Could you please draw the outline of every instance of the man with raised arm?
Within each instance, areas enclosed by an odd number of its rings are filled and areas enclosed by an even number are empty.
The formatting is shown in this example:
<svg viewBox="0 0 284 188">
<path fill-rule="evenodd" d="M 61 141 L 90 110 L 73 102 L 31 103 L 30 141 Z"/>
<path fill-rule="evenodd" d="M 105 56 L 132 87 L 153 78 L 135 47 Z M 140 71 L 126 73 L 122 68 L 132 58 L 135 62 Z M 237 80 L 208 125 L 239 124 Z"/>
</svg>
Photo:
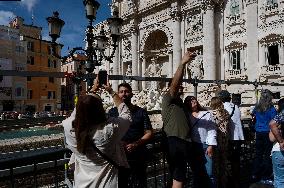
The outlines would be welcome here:
<svg viewBox="0 0 284 188">
<path fill-rule="evenodd" d="M 184 70 L 187 64 L 195 58 L 196 54 L 192 52 L 188 51 L 184 55 L 181 62 L 178 67 L 171 82 L 169 87 L 169 91 L 164 95 L 162 102 L 162 118 L 164 126 L 163 129 L 167 135 L 168 141 L 168 161 L 170 170 L 171 178 L 173 179 L 172 184 L 172 188 L 182 188 L 186 178 L 186 170 L 187 164 L 190 160 L 190 156 L 189 156 L 191 144 L 190 135 L 190 130 L 191 128 L 188 119 L 188 113 L 185 108 L 182 99 L 179 97 L 183 94 L 182 79 L 184 74 Z"/>
</svg>

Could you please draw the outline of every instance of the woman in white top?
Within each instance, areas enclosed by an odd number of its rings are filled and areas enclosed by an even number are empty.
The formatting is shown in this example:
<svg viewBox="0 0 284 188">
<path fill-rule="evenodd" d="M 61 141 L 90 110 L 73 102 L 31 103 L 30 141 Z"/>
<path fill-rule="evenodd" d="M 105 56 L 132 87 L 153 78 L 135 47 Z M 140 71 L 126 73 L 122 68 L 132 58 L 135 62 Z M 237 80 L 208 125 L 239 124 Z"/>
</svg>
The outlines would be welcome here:
<svg viewBox="0 0 284 188">
<path fill-rule="evenodd" d="M 194 187 L 211 188 L 216 186 L 214 181 L 212 169 L 213 163 L 212 159 L 213 155 L 213 146 L 217 145 L 216 135 L 217 137 L 216 126 L 214 122 L 213 123 L 213 118 L 211 113 L 202 108 L 195 97 L 191 96 L 187 96 L 184 101 L 185 106 L 188 108 L 189 113 L 189 119 L 191 123 L 192 129 L 191 134 L 191 138 L 193 142 L 192 146 L 193 156 L 192 167 L 194 178 Z"/>
<path fill-rule="evenodd" d="M 91 142 L 93 142 L 97 148 L 109 158 L 116 162 L 118 166 L 128 167 L 128 165 L 121 140 L 121 139 L 128 129 L 131 122 L 131 117 L 129 109 L 113 91 L 108 85 L 104 88 L 113 96 L 115 104 L 118 108 L 119 116 L 116 118 L 107 118 L 101 99 L 95 95 L 90 95 L 80 96 L 76 108 L 76 113 L 74 121 L 70 118 L 63 122 L 67 146 L 74 154 L 75 167 L 74 176 L 74 187 L 81 188 L 118 188 L 118 169 L 99 154 L 95 150 Z"/>
</svg>

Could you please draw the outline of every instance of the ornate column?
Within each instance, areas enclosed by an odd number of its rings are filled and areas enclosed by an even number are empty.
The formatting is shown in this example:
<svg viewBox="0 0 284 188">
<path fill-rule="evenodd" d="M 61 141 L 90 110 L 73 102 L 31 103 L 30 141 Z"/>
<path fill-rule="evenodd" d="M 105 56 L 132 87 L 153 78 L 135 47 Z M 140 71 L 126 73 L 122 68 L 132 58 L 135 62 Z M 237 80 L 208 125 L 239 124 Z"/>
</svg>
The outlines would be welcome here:
<svg viewBox="0 0 284 188">
<path fill-rule="evenodd" d="M 177 68 L 179 63 L 180 63 L 182 54 L 181 53 L 181 19 L 180 12 L 177 10 L 172 10 L 171 15 L 173 19 L 172 25 L 173 31 L 173 72 L 175 72 Z"/>
<path fill-rule="evenodd" d="M 246 1 L 247 11 L 247 19 L 246 17 L 247 23 L 247 55 L 248 53 L 247 60 L 248 81 L 253 81 L 259 77 L 256 73 L 256 67 L 261 67 L 259 66 L 255 66 L 257 61 L 259 65 L 261 63 L 259 62 L 258 61 L 258 40 L 256 36 L 258 35 L 257 30 L 258 17 L 257 16 L 258 7 L 257 6 L 258 1 L 256 0 L 248 0 Z"/>
<path fill-rule="evenodd" d="M 145 77 L 146 67 L 146 58 L 144 54 L 142 57 L 141 55 L 142 63 L 142 75 L 140 76 Z M 142 89 L 146 89 L 146 82 L 144 81 L 142 81 Z"/>
<path fill-rule="evenodd" d="M 231 53 L 227 50 L 225 50 L 225 55 L 224 53 L 225 59 L 225 63 L 224 67 L 225 71 L 224 70 L 225 74 L 226 76 L 226 70 L 227 72 L 230 68 L 230 60 L 229 53 Z"/>
<path fill-rule="evenodd" d="M 203 23 L 203 31 L 204 35 L 203 44 L 203 52 L 204 64 L 203 62 L 204 70 L 204 79 L 207 80 L 215 80 L 217 79 L 216 74 L 216 65 L 217 67 L 216 60 L 216 52 L 215 29 L 214 22 L 215 24 L 214 9 L 214 4 L 211 0 L 204 2 Z"/>
<path fill-rule="evenodd" d="M 138 76 L 138 60 L 139 62 L 138 55 L 138 31 L 136 26 L 134 24 L 130 30 L 131 32 L 131 45 L 132 61 L 132 76 Z M 139 90 L 138 89 L 138 81 L 132 81 L 132 89 L 135 91 Z"/>
<path fill-rule="evenodd" d="M 169 69 L 167 77 L 173 77 L 173 52 L 171 51 L 168 53 L 169 57 L 169 62 L 168 69 L 169 67 L 168 71 Z"/>
</svg>

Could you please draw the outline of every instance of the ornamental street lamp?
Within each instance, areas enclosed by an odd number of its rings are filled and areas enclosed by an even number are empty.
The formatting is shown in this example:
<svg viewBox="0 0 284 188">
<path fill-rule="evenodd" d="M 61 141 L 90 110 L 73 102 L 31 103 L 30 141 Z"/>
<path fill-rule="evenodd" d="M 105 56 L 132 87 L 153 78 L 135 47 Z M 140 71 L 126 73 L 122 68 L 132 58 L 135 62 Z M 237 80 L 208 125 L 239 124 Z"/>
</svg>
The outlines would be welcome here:
<svg viewBox="0 0 284 188">
<path fill-rule="evenodd" d="M 108 60 L 111 64 L 115 53 L 117 46 L 118 48 L 118 43 L 120 35 L 121 27 L 123 21 L 118 15 L 118 11 L 114 10 L 111 18 L 108 18 L 107 21 L 109 25 L 110 32 L 110 36 L 108 37 L 103 27 L 102 26 L 98 36 L 95 36 L 93 32 L 94 28 L 93 26 L 93 22 L 96 18 L 96 13 L 99 8 L 100 4 L 95 0 L 84 0 L 83 3 L 85 7 L 86 17 L 89 21 L 86 32 L 86 48 L 78 47 L 74 48 L 70 51 L 68 56 L 62 58 L 55 53 L 56 41 L 60 36 L 60 31 L 64 24 L 63 20 L 59 19 L 58 12 L 54 13 L 53 17 L 48 17 L 47 19 L 49 26 L 49 34 L 52 39 L 52 51 L 54 56 L 60 58 L 64 61 L 69 57 L 71 57 L 75 60 L 74 55 L 76 51 L 82 51 L 86 55 L 86 59 L 84 63 L 87 74 L 83 76 L 87 82 L 88 90 L 90 90 L 93 84 L 93 77 L 91 73 L 93 72 L 96 66 L 101 66 L 102 60 Z M 106 47 L 109 40 L 112 48 L 112 52 L 108 57 L 105 53 Z M 76 80 L 83 80 L 82 76 L 81 78 Z"/>
</svg>

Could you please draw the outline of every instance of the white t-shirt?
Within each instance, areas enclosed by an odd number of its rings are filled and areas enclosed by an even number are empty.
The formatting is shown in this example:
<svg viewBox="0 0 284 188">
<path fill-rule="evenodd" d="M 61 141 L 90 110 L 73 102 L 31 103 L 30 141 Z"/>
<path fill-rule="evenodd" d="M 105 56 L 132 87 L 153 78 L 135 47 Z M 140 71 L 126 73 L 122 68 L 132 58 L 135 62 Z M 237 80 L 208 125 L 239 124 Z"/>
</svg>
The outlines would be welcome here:
<svg viewBox="0 0 284 188">
<path fill-rule="evenodd" d="M 209 145 L 217 145 L 217 132 L 216 130 L 217 128 L 213 120 L 213 118 L 212 114 L 208 111 L 200 111 L 197 118 L 196 118 L 191 115 L 190 116 L 191 125 L 193 126 L 192 129 L 192 133 L 191 135 L 192 141 L 199 143 L 203 143 Z"/>
<path fill-rule="evenodd" d="M 235 108 L 233 116 L 231 118 L 232 122 L 231 123 L 230 130 L 231 140 L 244 140 L 243 127 L 242 129 L 241 118 L 241 114 L 240 110 L 238 106 L 233 104 L 234 103 L 226 102 L 224 103 L 224 107 L 228 112 L 231 116 L 234 107 L 235 105 Z"/>
</svg>

